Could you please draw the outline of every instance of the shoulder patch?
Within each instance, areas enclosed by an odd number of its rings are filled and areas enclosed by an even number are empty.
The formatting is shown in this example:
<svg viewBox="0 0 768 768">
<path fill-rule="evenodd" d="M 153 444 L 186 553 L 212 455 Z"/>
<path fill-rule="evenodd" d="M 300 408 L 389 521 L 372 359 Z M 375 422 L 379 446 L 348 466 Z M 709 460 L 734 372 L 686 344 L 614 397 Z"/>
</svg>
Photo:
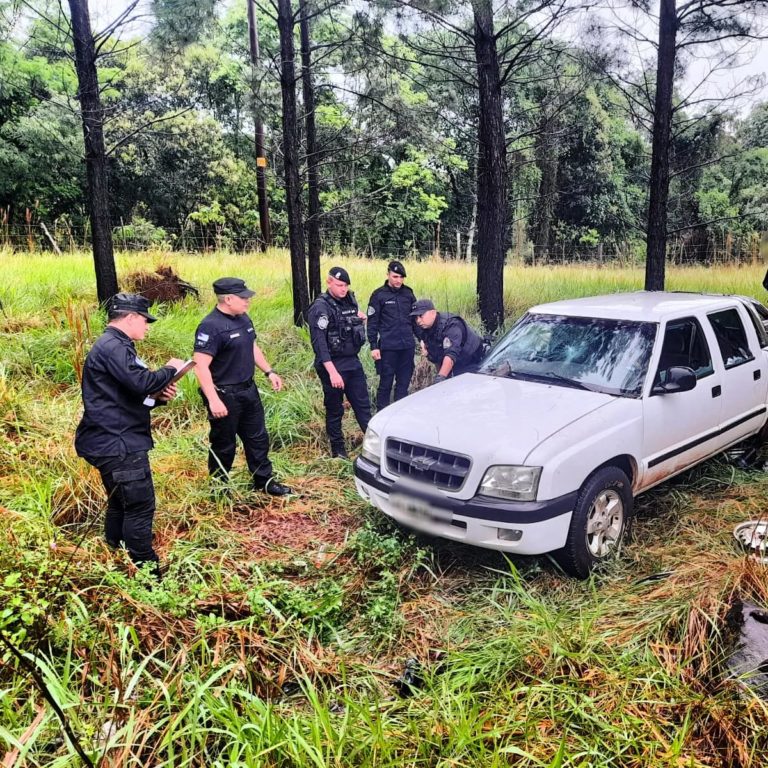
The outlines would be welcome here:
<svg viewBox="0 0 768 768">
<path fill-rule="evenodd" d="M 148 367 L 146 363 L 138 356 L 136 356 L 135 360 L 138 365 L 143 368 L 147 369 Z"/>
<path fill-rule="evenodd" d="M 317 327 L 321 330 L 326 330 L 329 324 L 329 319 L 327 315 L 321 315 L 317 320 Z"/>
<path fill-rule="evenodd" d="M 198 333 L 196 339 L 197 337 L 197 340 L 204 343 L 208 341 L 210 337 L 209 334 L 202 333 Z"/>
<path fill-rule="evenodd" d="M 446 336 L 443 340 L 443 348 L 446 349 L 450 348 L 452 345 L 451 339 L 447 337 Z"/>
<path fill-rule="evenodd" d="M 374 315 L 376 311 L 374 307 L 373 306 L 369 306 L 367 310 L 368 317 Z"/>
</svg>

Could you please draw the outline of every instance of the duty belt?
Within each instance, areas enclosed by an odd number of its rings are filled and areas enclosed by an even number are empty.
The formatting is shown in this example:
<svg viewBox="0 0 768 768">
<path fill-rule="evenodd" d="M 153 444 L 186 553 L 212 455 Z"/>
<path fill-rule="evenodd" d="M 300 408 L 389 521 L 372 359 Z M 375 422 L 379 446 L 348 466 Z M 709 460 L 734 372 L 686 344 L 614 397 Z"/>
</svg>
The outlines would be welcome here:
<svg viewBox="0 0 768 768">
<path fill-rule="evenodd" d="M 222 386 L 215 386 L 216 391 L 223 394 L 227 394 L 234 393 L 245 390 L 254 385 L 253 379 L 244 382 Z"/>
</svg>

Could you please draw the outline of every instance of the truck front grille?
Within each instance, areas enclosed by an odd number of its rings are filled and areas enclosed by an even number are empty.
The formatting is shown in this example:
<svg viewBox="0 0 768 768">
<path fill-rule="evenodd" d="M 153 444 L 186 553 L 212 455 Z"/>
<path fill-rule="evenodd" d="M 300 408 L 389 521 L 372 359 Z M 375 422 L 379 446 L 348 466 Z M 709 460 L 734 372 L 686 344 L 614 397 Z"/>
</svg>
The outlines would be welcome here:
<svg viewBox="0 0 768 768">
<path fill-rule="evenodd" d="M 470 468 L 471 462 L 468 457 L 446 452 L 433 448 L 403 441 L 390 437 L 386 444 L 386 458 L 388 470 L 397 475 L 426 483 L 445 490 L 456 491 L 462 487 Z"/>
</svg>

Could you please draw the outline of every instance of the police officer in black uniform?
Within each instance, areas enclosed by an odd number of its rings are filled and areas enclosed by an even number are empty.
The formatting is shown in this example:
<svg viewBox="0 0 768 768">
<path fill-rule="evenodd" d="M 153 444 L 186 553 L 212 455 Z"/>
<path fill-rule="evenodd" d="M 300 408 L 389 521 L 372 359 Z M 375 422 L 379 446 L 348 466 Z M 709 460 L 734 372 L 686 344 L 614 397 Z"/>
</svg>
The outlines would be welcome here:
<svg viewBox="0 0 768 768">
<path fill-rule="evenodd" d="M 256 366 L 264 373 L 275 392 L 283 388 L 282 378 L 271 368 L 257 342 L 254 326 L 247 313 L 254 292 L 240 278 L 224 277 L 212 283 L 218 304 L 201 322 L 195 333 L 194 352 L 195 369 L 210 421 L 208 467 L 211 478 L 226 481 L 234 461 L 237 436 L 241 439 L 254 488 L 275 496 L 286 496 L 293 492 L 291 488 L 277 481 L 268 455 L 269 443 L 263 406 L 253 378 Z"/>
<path fill-rule="evenodd" d="M 377 411 L 385 408 L 390 402 L 393 383 L 395 384 L 394 399 L 398 400 L 406 396 L 415 367 L 414 358 L 415 341 L 410 313 L 416 300 L 412 290 L 402 282 L 407 275 L 402 262 L 393 259 L 388 265 L 386 282 L 372 293 L 367 312 L 367 334 L 371 350 L 380 378 L 377 393 Z"/>
<path fill-rule="evenodd" d="M 419 299 L 415 304 L 411 313 L 417 327 L 417 335 L 424 345 L 428 359 L 436 366 L 437 370 L 433 383 L 438 383 L 451 376 L 455 376 L 462 373 L 476 371 L 483 355 L 484 347 L 483 339 L 460 316 L 449 313 L 438 313 L 430 299 Z"/>
<path fill-rule="evenodd" d="M 105 526 L 105 540 L 114 549 L 123 543 L 132 559 L 138 566 L 150 562 L 155 575 L 159 575 L 158 557 L 152 546 L 152 527 L 155 508 L 155 497 L 148 452 L 153 446 L 150 424 L 150 411 L 153 406 L 171 400 L 177 392 L 172 379 L 184 362 L 174 358 L 157 371 L 151 371 L 138 356 L 133 342 L 144 338 L 148 324 L 157 320 L 149 312 L 150 302 L 140 295 L 119 293 L 107 305 L 108 325 L 85 358 L 82 381 L 83 415 L 76 432 L 75 445 L 77 454 L 99 470 L 108 498 Z"/>
<path fill-rule="evenodd" d="M 317 298 L 310 307 L 309 318 L 311 341 L 315 356 L 315 369 L 322 384 L 326 414 L 326 428 L 333 457 L 348 458 L 342 430 L 343 398 L 345 394 L 352 407 L 361 430 L 365 433 L 371 416 L 371 411 L 366 378 L 358 354 L 365 342 L 364 314 L 360 312 L 353 293 L 349 291 L 350 278 L 346 270 L 340 267 L 332 267 L 326 280 L 327 291 Z"/>
</svg>

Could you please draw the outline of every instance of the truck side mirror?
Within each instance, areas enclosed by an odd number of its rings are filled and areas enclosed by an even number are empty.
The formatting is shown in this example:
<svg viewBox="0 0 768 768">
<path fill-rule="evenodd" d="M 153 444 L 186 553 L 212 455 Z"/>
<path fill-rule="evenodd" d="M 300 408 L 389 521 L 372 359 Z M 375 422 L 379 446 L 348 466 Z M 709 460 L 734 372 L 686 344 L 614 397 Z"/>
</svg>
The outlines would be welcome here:
<svg viewBox="0 0 768 768">
<path fill-rule="evenodd" d="M 651 391 L 652 395 L 661 395 L 689 391 L 695 388 L 697 381 L 695 372 L 690 367 L 682 366 L 673 366 L 666 370 L 665 382 L 655 384 Z"/>
</svg>

